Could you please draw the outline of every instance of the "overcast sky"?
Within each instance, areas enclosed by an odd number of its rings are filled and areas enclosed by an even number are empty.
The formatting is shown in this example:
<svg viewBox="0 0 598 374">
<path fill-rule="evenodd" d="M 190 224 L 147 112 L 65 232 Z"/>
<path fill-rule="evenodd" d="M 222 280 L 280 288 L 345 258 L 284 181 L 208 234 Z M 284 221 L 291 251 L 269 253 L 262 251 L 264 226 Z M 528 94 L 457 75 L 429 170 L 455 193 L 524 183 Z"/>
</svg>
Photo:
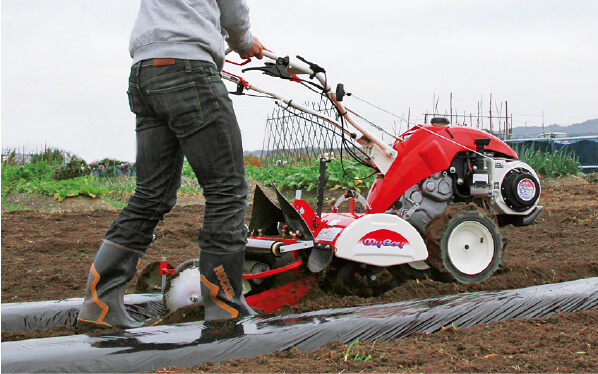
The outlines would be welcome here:
<svg viewBox="0 0 598 374">
<path fill-rule="evenodd" d="M 567 125 L 598 117 L 598 25 L 598 0 L 564 0 L 371 0 L 367 2 L 351 0 L 249 0 L 254 34 L 270 49 L 281 55 L 300 55 L 326 68 L 329 80 L 334 83 L 342 82 L 348 91 L 395 114 L 423 122 L 423 113 L 431 110 L 436 97 L 439 111 L 448 110 L 451 92 L 454 111 L 476 113 L 480 100 L 484 113 L 488 111 L 490 93 L 498 108 L 506 101 L 515 125 L 541 125 L 543 112 L 545 123 Z M 62 149 L 80 156 L 89 162 L 106 157 L 135 161 L 134 116 L 129 112 L 126 93 L 130 62 L 128 39 L 139 5 L 139 0 L 1 0 L 1 126 L 2 148 L 41 149 L 45 146 Z M 275 106 L 268 100 L 240 96 L 234 99 L 246 150 L 262 149 L 266 118 Z M 371 120 L 386 126 L 396 118 L 349 98 L 346 104 L 361 111 Z M 246 77 L 262 86 L 271 85 L 286 94 L 295 93 L 293 89 L 255 73 Z"/>
</svg>

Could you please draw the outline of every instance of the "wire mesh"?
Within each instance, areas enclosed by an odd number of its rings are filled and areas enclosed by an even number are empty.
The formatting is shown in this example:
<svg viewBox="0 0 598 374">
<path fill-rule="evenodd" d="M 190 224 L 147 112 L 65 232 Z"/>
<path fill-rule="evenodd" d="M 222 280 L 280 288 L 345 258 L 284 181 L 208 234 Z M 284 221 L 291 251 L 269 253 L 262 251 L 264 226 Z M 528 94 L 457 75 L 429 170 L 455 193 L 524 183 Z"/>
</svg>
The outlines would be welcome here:
<svg viewBox="0 0 598 374">
<path fill-rule="evenodd" d="M 291 166 L 300 163 L 311 163 L 324 156 L 341 156 L 342 151 L 345 156 L 346 150 L 343 146 L 343 137 L 340 130 L 329 123 L 315 116 L 302 112 L 291 107 L 276 107 L 266 121 L 266 132 L 261 157 L 262 163 L 266 166 Z M 328 100 L 322 99 L 318 102 L 307 102 L 306 106 L 329 117 L 338 119 L 338 114 L 336 110 Z M 345 146 L 357 151 L 358 145 L 349 137 L 345 136 Z"/>
</svg>

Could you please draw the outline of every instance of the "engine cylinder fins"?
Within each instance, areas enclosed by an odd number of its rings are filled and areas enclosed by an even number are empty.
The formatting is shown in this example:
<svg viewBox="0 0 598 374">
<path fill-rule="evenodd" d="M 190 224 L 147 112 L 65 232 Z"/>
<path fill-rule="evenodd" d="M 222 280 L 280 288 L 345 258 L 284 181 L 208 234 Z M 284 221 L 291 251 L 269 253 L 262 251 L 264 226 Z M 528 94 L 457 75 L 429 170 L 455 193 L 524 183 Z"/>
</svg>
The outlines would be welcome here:
<svg viewBox="0 0 598 374">
<path fill-rule="evenodd" d="M 523 168 L 515 168 L 508 172 L 503 179 L 501 187 L 501 194 L 506 204 L 515 211 L 519 212 L 523 212 L 530 209 L 535 206 L 540 196 L 540 184 L 536 177 L 530 172 Z"/>
<path fill-rule="evenodd" d="M 432 175 L 408 189 L 393 205 L 396 214 L 402 217 L 411 224 L 423 235 L 426 226 L 434 216 L 443 212 L 453 195 L 453 180 L 451 175 L 445 171 Z"/>
<path fill-rule="evenodd" d="M 477 283 L 488 279 L 498 268 L 501 262 L 503 246 L 503 241 L 497 225 L 486 213 L 473 204 L 457 204 L 447 207 L 445 212 L 435 217 L 426 228 L 425 240 L 429 251 L 429 257 L 427 261 L 432 268 L 435 278 L 444 281 L 464 283 Z"/>
</svg>

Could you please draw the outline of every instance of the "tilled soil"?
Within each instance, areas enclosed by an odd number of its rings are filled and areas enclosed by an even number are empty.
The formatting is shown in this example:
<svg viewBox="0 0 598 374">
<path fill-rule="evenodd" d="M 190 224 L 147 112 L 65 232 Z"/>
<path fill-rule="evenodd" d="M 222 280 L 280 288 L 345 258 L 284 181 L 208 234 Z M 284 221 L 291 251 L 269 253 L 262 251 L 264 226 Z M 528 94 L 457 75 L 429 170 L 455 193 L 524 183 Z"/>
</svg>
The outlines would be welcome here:
<svg viewBox="0 0 598 374">
<path fill-rule="evenodd" d="M 598 372 L 597 350 L 598 312 L 594 310 L 540 320 L 499 322 L 463 329 L 449 329 L 440 333 L 428 335 L 417 334 L 394 342 L 360 342 L 351 349 L 371 359 L 355 359 L 342 344 L 332 343 L 316 351 L 303 353 L 293 350 L 257 358 L 227 361 L 220 365 L 203 365 L 198 367 L 172 370 L 179 372 L 254 372 L 409 371 L 432 372 L 464 371 L 539 372 L 547 371 Z M 503 290 L 598 276 L 598 259 L 596 255 L 596 244 L 598 237 L 598 186 L 576 177 L 543 180 L 543 192 L 540 203 L 545 207 L 534 225 L 527 227 L 505 227 L 500 230 L 507 243 L 501 267 L 493 277 L 481 283 L 468 285 L 438 282 L 430 279 L 408 280 L 380 296 L 368 298 L 330 294 L 317 289 L 297 306 L 285 308 L 284 312 L 300 312 L 336 307 L 433 297 L 463 292 Z M 19 302 L 58 299 L 83 296 L 88 271 L 105 231 L 118 212 L 97 204 L 86 204 L 86 199 L 78 197 L 80 205 L 70 203 L 73 208 L 45 211 L 31 210 L 2 212 L 2 302 Z M 144 259 L 142 267 L 165 256 L 175 265 L 198 254 L 196 239 L 203 211 L 202 203 L 176 207 L 156 229 L 156 239 Z M 2 332 L 2 341 L 11 340 L 44 336 L 43 332 L 27 333 Z M 56 335 L 70 335 L 74 331 L 62 328 L 48 333 Z M 129 292 L 134 292 L 134 280 L 130 285 Z"/>
</svg>

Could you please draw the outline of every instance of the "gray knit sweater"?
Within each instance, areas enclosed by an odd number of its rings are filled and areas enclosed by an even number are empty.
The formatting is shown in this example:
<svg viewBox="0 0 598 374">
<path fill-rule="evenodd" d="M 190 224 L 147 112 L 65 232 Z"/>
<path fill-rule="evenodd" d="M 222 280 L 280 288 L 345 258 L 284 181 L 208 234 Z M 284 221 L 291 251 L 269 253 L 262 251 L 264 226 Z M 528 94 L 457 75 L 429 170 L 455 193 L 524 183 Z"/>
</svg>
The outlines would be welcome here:
<svg viewBox="0 0 598 374">
<path fill-rule="evenodd" d="M 220 70 L 224 61 L 224 40 L 234 51 L 242 53 L 246 51 L 252 46 L 252 36 L 249 30 L 249 10 L 245 0 L 141 0 L 140 10 L 131 35 L 129 48 L 133 63 L 146 59 L 157 58 L 175 58 L 210 61 L 215 63 Z"/>
</svg>

